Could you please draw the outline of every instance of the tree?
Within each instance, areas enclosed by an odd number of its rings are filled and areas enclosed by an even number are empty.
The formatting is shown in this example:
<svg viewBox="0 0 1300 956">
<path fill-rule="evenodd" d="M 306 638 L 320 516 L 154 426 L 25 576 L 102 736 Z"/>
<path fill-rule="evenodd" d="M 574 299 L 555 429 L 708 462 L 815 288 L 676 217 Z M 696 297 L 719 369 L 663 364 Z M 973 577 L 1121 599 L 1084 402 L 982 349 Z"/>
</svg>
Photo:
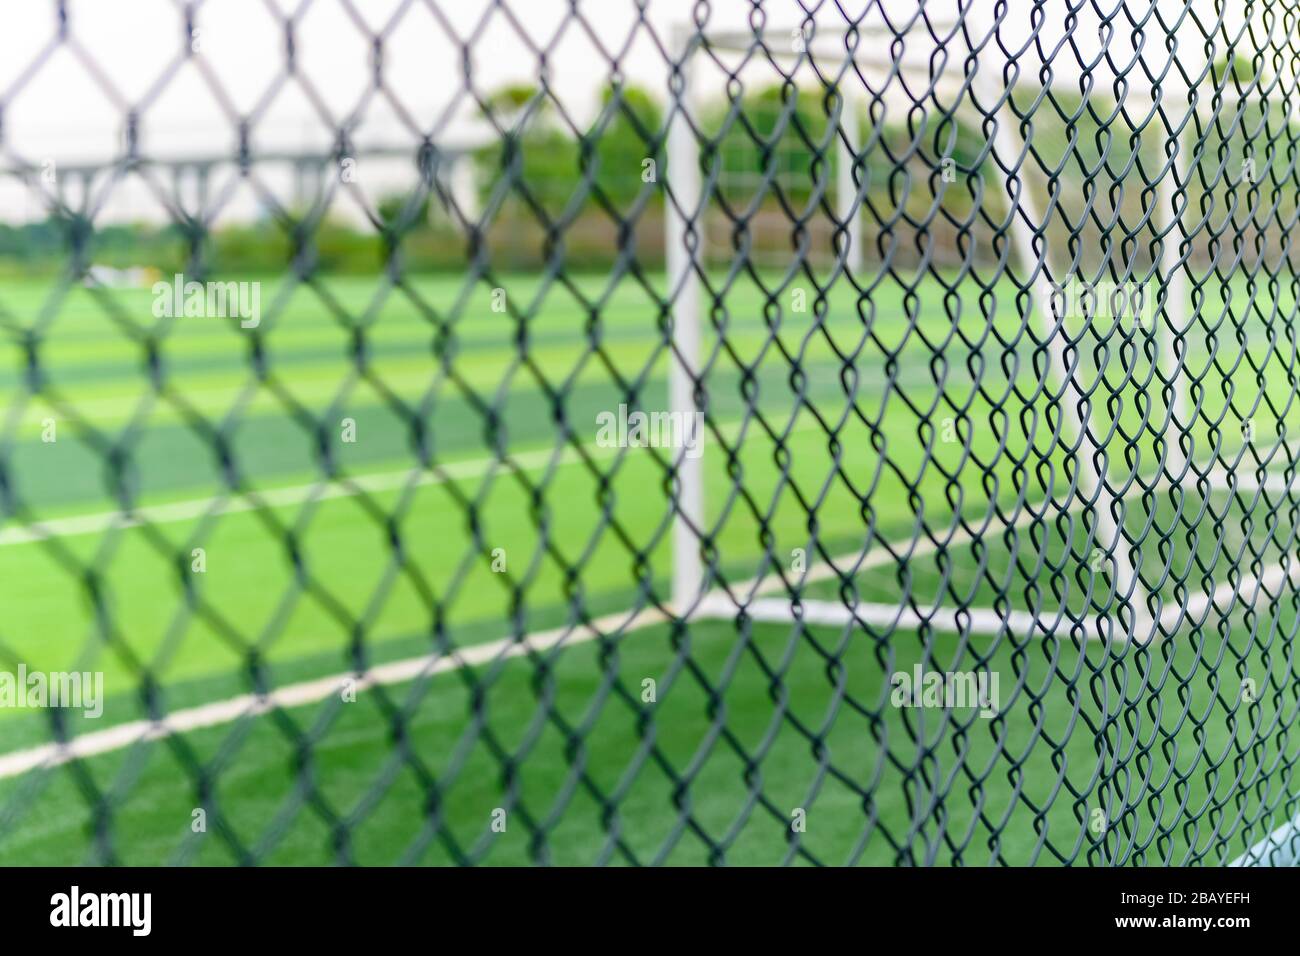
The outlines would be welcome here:
<svg viewBox="0 0 1300 956">
<path fill-rule="evenodd" d="M 557 215 L 574 191 L 579 166 L 579 156 L 576 142 L 553 122 L 542 90 L 535 86 L 512 84 L 495 91 L 485 99 L 485 114 L 504 131 L 496 141 L 476 151 L 473 157 L 484 202 L 505 187 L 509 204 L 532 204 L 540 206 L 551 216 Z"/>
<path fill-rule="evenodd" d="M 730 195 L 745 200 L 769 181 L 777 182 L 786 198 L 797 206 L 808 202 L 817 184 L 833 183 L 838 156 L 835 137 L 830 133 L 830 108 L 823 93 L 800 88 L 793 84 L 775 84 L 715 105 L 705 111 L 705 128 L 718 130 L 717 159 L 721 164 L 724 197 Z"/>
<path fill-rule="evenodd" d="M 606 118 L 602 126 L 600 118 L 586 135 L 594 157 L 594 181 L 606 198 L 621 209 L 631 205 L 646 190 L 661 203 L 663 193 L 647 185 L 647 173 L 653 173 L 653 182 L 659 182 L 664 159 L 663 142 L 664 134 L 662 109 L 651 93 L 639 87 L 608 85 L 602 92 L 600 117 Z"/>
</svg>

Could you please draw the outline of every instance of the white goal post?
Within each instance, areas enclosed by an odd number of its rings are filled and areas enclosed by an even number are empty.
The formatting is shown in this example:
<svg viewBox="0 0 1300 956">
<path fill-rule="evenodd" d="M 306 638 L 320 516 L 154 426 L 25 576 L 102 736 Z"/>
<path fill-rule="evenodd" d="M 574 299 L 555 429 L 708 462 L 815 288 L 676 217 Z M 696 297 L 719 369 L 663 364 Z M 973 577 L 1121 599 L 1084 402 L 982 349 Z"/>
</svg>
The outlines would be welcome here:
<svg viewBox="0 0 1300 956">
<path fill-rule="evenodd" d="M 840 113 L 827 118 L 838 128 L 837 217 L 847 227 L 848 247 L 842 251 L 844 269 L 862 275 L 865 261 L 860 212 L 865 184 L 855 178 L 855 165 L 863 161 L 856 96 L 845 90 L 858 80 L 855 70 L 884 81 L 903 73 L 937 88 L 942 82 L 992 126 L 992 158 L 1003 178 L 998 192 L 1012 244 L 1050 359 L 1049 373 L 1064 389 L 1059 405 L 1065 429 L 1077 442 L 1079 496 L 1095 514 L 1097 542 L 1112 563 L 1116 599 L 1128 602 L 1135 617 L 1123 635 L 1112 631 L 1110 638 L 1147 642 L 1178 608 L 1169 608 L 1152 617 L 1119 523 L 1114 518 L 1121 504 L 1102 476 L 1090 471 L 1092 462 L 1105 460 L 1089 429 L 1090 404 L 1077 379 L 1070 375 L 1064 316 L 1053 316 L 1049 290 L 1052 276 L 1047 242 L 1038 238 L 1047 221 L 1024 177 L 1033 163 L 1004 83 L 1005 56 L 990 37 L 994 25 L 972 54 L 979 65 L 972 81 L 960 74 L 961 57 L 949 49 L 952 76 L 934 77 L 930 57 L 935 42 L 921 30 L 905 39 L 908 63 L 888 59 L 896 34 L 862 27 L 859 45 L 846 53 L 843 32 L 829 34 L 839 48 L 817 33 L 802 50 L 789 44 L 790 31 L 716 33 L 681 27 L 673 36 L 680 80 L 670 99 L 665 243 L 672 326 L 669 397 L 671 411 L 695 421 L 701 350 L 701 280 L 704 219 L 710 197 L 702 185 L 699 140 L 692 121 L 699 115 L 693 64 L 706 40 L 710 51 L 749 52 L 761 41 L 763 50 L 792 60 L 809 55 L 835 63 Z M 1166 115 L 1183 121 L 1171 123 L 1165 166 L 1153 193 L 1150 225 L 1161 241 L 1153 278 L 1163 291 L 1164 319 L 1158 320 L 1157 363 L 1163 377 L 1172 383 L 1161 483 L 1175 484 L 1187 472 L 1180 441 L 1192 428 L 1183 364 L 1176 342 L 1187 333 L 1187 267 L 1180 254 L 1179 189 L 1185 206 L 1188 170 L 1197 148 L 1188 136 L 1186 91 L 1164 90 Z M 690 459 L 679 451 L 675 457 L 676 478 L 672 558 L 672 607 L 679 616 L 735 614 L 735 604 L 712 593 L 699 543 L 706 527 L 703 454 Z M 989 632 L 1021 623 L 978 613 L 936 618 L 931 624 L 941 628 L 944 619 Z M 1161 104 L 1159 92 L 1128 89 L 1125 98 L 1148 106 Z M 900 619 L 898 606 L 861 607 L 864 617 Z M 1217 490 L 1244 487 L 1234 477 L 1215 478 Z M 770 582 L 756 581 L 750 599 L 769 589 Z M 809 567 L 805 580 L 819 572 Z"/>
</svg>

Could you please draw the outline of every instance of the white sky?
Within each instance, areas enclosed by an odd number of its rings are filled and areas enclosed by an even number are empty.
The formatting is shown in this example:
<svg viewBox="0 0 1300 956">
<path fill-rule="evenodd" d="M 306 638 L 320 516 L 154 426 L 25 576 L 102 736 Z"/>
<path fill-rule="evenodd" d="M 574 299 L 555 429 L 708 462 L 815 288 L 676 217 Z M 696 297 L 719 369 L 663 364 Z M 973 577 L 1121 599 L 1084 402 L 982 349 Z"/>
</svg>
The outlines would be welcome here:
<svg viewBox="0 0 1300 956">
<path fill-rule="evenodd" d="M 632 0 L 578 0 L 589 30 L 571 18 L 569 0 L 507 0 L 510 17 L 488 0 L 277 0 L 211 0 L 197 5 L 198 57 L 183 63 L 159 93 L 151 93 L 185 53 L 182 5 L 172 0 L 69 0 L 69 43 L 61 46 L 32 74 L 31 63 L 56 38 L 56 5 L 48 0 L 8 0 L 0 33 L 0 170 L 19 161 L 62 165 L 88 159 L 103 161 L 117 154 L 127 104 L 146 104 L 141 123 L 143 152 L 157 156 L 232 152 L 234 129 L 204 74 L 223 90 L 231 108 L 244 113 L 268 98 L 270 106 L 254 131 L 254 150 L 327 148 L 333 136 L 316 103 L 337 120 L 355 111 L 363 116 L 359 140 L 415 145 L 392 104 L 373 89 L 369 31 L 379 31 L 402 11 L 384 46 L 384 85 L 424 130 L 442 124 L 443 140 L 480 139 L 457 45 L 446 30 L 473 39 L 471 76 L 482 93 L 509 82 L 536 82 L 540 56 L 529 44 L 545 47 L 551 87 L 578 120 L 590 120 L 616 55 L 626 77 L 667 99 L 665 63 Z M 694 0 L 649 0 L 645 18 L 664 42 L 695 6 Z M 0 175 L 0 219 L 10 220 L 39 212 L 39 203 L 10 176 Z M 160 209 L 144 189 L 122 189 L 104 218 L 158 218 Z M 745 28 L 751 5 L 747 0 L 712 0 L 710 25 L 722 29 Z M 773 33 L 788 35 L 803 16 L 797 0 L 765 0 L 763 7 Z M 285 76 L 284 30 L 276 20 L 295 16 L 299 71 L 313 92 Z M 841 24 L 874 2 L 823 3 L 818 21 Z M 1026 36 L 1030 28 L 1030 0 L 1013 0 L 1004 34 Z M 1097 19 L 1084 12 L 1074 34 L 1087 57 L 1098 51 Z M 1054 44 L 1064 31 L 1065 0 L 1051 0 L 1042 35 Z M 1179 28 L 1180 57 L 1204 59 L 1199 31 L 1189 21 Z M 1146 48 L 1159 63 L 1167 57 L 1152 21 Z M 1132 50 L 1132 31 L 1127 26 L 1111 44 L 1113 51 Z M 956 9 L 955 0 L 929 0 L 931 17 Z M 885 0 L 893 13 L 914 10 L 918 0 Z M 1058 51 L 1059 71 L 1075 56 L 1068 46 Z M 720 78 L 715 74 L 700 83 L 720 96 Z M 977 0 L 981 17 L 992 14 L 993 0 Z M 1198 11 L 1212 20 L 1213 3 L 1197 1 Z M 1163 11 L 1180 9 L 1181 0 L 1159 0 Z M 1149 0 L 1128 3 L 1139 19 Z M 249 195 L 230 210 L 256 208 Z M 1122 7 L 1122 0 L 1100 0 L 1105 6 Z"/>
</svg>

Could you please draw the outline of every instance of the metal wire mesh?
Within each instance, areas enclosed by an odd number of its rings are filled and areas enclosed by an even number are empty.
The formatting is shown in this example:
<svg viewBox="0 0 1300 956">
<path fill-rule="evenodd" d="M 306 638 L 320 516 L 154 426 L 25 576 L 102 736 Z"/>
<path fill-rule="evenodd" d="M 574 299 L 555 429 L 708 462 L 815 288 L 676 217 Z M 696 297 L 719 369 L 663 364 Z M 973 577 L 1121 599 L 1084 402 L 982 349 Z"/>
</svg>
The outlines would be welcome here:
<svg viewBox="0 0 1300 956">
<path fill-rule="evenodd" d="M 100 674 L 103 712 L 6 703 L 0 773 L 0 858 L 10 862 L 1177 864 L 1292 860 L 1297 787 L 1295 399 L 1296 11 L 1283 2 L 721 3 L 564 4 L 400 2 L 381 13 L 353 1 L 251 4 L 238 26 L 208 32 L 211 4 L 168 3 L 149 13 L 166 42 L 125 41 L 110 69 L 91 13 L 65 0 L 45 6 L 0 86 L 0 297 L 8 397 L 0 457 L 0 570 L 10 619 L 0 618 L 0 655 L 12 671 Z M 116 127 L 109 156 L 65 155 L 28 121 L 78 97 L 60 69 L 87 81 Z M 198 151 L 162 108 L 171 92 L 205 99 L 222 146 Z M 266 37 L 274 64 L 257 83 L 222 67 L 231 34 Z M 290 142 L 279 109 L 291 90 L 311 131 Z"/>
</svg>

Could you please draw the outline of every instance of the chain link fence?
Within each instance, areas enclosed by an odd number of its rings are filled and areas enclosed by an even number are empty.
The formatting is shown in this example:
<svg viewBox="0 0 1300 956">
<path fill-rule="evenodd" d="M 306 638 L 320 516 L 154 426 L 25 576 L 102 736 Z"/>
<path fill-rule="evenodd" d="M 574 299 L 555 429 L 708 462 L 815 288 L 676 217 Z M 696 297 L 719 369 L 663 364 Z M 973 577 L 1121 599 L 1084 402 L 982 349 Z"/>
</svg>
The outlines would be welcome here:
<svg viewBox="0 0 1300 956">
<path fill-rule="evenodd" d="M 1297 11 L 1282 2 L 728 2 L 524 3 L 154 3 L 117 11 L 66 0 L 8 11 L 0 74 L 0 303 L 6 406 L 0 441 L 0 722 L 0 860 L 7 863 L 1128 864 L 1291 864 L 1297 851 L 1297 588 L 1296 405 Z"/>
</svg>

